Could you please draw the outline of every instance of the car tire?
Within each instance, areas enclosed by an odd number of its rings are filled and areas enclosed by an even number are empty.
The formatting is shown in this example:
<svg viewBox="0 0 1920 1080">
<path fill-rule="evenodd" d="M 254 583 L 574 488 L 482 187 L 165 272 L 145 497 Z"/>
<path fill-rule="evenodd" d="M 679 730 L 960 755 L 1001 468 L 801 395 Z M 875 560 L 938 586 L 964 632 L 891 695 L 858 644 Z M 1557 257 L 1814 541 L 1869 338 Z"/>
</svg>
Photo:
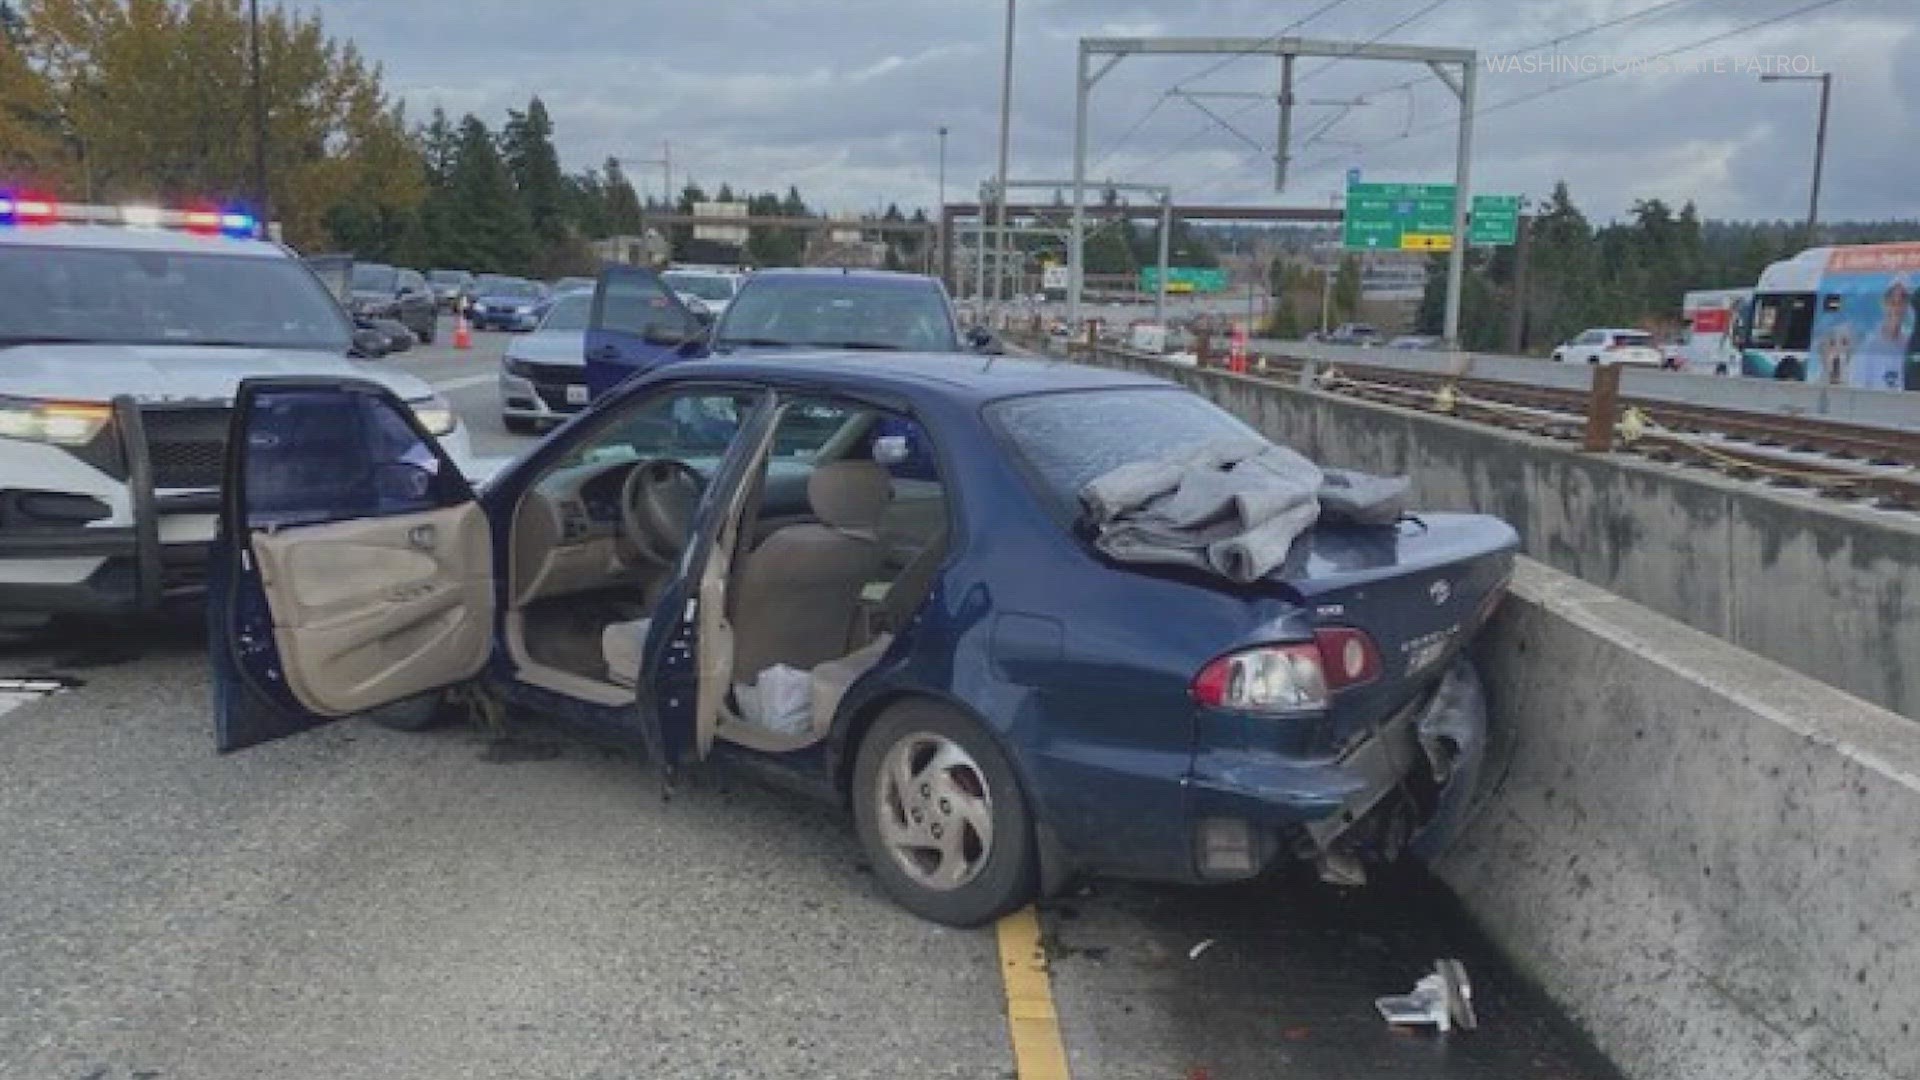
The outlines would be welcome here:
<svg viewBox="0 0 1920 1080">
<path fill-rule="evenodd" d="M 361 716 L 379 726 L 400 732 L 422 732 L 437 726 L 445 720 L 445 695 L 442 691 L 434 690 L 369 710 Z"/>
<path fill-rule="evenodd" d="M 933 701 L 908 701 L 886 711 L 867 732 L 859 747 L 851 785 L 856 829 L 874 873 L 888 895 L 907 910 L 928 920 L 957 927 L 979 926 L 1023 905 L 1034 895 L 1037 878 L 1033 823 L 1017 778 L 1001 746 L 977 722 Z M 933 858 L 933 848 L 922 846 L 914 855 L 894 843 L 922 825 L 921 841 L 941 836 L 963 853 L 955 862 L 942 853 L 931 868 L 920 857 Z M 898 797 L 898 764 L 906 761 L 908 778 L 921 783 L 915 806 L 907 807 Z M 990 824 L 985 845 L 964 806 L 953 805 L 970 799 Z M 929 883 L 950 867 L 967 867 L 951 885 Z M 952 763 L 936 775 L 935 758 L 945 754 Z M 947 796 L 936 785 L 948 783 Z"/>
<path fill-rule="evenodd" d="M 437 318 L 428 321 L 423 331 L 418 335 L 423 345 L 433 345 L 437 337 Z"/>
<path fill-rule="evenodd" d="M 539 421 L 526 417 L 503 415 L 502 422 L 508 432 L 519 435 L 533 435 L 539 432 Z"/>
</svg>

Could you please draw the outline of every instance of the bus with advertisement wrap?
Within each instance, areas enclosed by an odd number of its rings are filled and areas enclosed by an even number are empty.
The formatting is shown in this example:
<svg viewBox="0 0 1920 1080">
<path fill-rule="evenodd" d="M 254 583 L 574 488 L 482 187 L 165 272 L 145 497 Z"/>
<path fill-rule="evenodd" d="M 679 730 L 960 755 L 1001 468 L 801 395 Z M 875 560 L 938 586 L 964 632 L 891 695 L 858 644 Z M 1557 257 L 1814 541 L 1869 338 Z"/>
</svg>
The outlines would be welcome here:
<svg viewBox="0 0 1920 1080">
<path fill-rule="evenodd" d="M 1812 248 L 1766 267 L 1735 334 L 1742 375 L 1886 390 L 1920 390 L 1920 242 Z"/>
</svg>

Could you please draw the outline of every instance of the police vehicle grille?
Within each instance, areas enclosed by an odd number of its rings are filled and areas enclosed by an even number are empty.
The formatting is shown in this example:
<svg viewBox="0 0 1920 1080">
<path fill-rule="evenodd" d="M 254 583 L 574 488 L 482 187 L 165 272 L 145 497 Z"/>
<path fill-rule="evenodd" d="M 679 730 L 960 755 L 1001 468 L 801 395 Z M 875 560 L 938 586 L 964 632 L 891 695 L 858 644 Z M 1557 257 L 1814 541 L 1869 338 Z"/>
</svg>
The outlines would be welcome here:
<svg viewBox="0 0 1920 1080">
<path fill-rule="evenodd" d="M 219 408 L 150 408 L 142 409 L 142 420 L 145 428 L 156 488 L 216 487 L 222 480 L 229 419 L 228 410 Z"/>
</svg>

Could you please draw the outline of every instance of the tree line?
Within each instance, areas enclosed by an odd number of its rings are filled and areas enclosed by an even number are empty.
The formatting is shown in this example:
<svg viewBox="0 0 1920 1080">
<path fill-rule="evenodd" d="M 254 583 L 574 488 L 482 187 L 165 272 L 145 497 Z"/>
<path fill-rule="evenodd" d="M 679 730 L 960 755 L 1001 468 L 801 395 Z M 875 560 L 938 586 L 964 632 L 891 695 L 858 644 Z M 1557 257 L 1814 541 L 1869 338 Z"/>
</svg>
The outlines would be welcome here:
<svg viewBox="0 0 1920 1080">
<path fill-rule="evenodd" d="M 289 245 L 306 253 L 337 252 L 409 265 L 549 276 L 592 271 L 591 240 L 640 233 L 648 209 L 669 209 L 663 200 L 642 201 L 617 159 L 568 173 L 555 151 L 553 118 L 538 97 L 508 114 L 497 132 L 473 114 L 453 120 L 437 109 L 424 123 L 414 123 L 384 87 L 382 71 L 352 44 L 328 35 L 319 17 L 276 5 L 260 12 L 261 94 L 265 104 L 267 207 Z M 72 201 L 260 208 L 251 124 L 253 94 L 245 0 L 0 0 L 0 175 L 12 186 Z M 799 229 L 755 228 L 741 257 L 755 265 L 792 265 L 806 258 L 807 235 Z M 739 194 L 723 184 L 710 201 L 744 201 L 755 215 L 815 217 L 799 190 Z M 710 197 L 690 183 L 677 192 L 672 208 L 685 213 Z M 689 228 L 669 232 L 678 257 L 701 251 Z M 889 247 L 888 263 L 910 263 L 925 254 L 912 242 Z M 895 205 L 884 216 L 908 221 Z"/>
<path fill-rule="evenodd" d="M 1803 223 L 1703 220 L 1691 199 L 1677 210 L 1659 198 L 1634 201 L 1625 220 L 1594 227 L 1574 202 L 1564 180 L 1529 218 L 1526 272 L 1522 281 L 1516 246 L 1471 249 L 1463 282 L 1460 333 L 1464 348 L 1495 352 L 1508 348 L 1510 319 L 1519 316 L 1523 352 L 1543 353 L 1589 327 L 1640 327 L 1666 335 L 1679 328 L 1683 294 L 1696 289 L 1752 287 L 1767 265 L 1811 246 Z M 1920 221 L 1823 223 L 1818 241 L 1828 244 L 1877 243 L 1920 238 Z M 1426 291 L 1417 318 L 1418 332 L 1438 334 L 1442 327 L 1446 281 L 1446 257 L 1431 257 Z"/>
</svg>

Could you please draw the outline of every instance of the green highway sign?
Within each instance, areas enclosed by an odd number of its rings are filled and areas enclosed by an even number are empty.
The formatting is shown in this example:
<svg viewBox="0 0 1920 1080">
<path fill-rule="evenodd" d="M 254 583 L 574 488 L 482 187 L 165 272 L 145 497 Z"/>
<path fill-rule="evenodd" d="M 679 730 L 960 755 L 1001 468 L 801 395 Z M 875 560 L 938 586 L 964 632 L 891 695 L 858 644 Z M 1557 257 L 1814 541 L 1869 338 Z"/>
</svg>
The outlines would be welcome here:
<svg viewBox="0 0 1920 1080">
<path fill-rule="evenodd" d="M 1520 207 L 1520 197 L 1516 195 L 1475 195 L 1472 201 L 1468 238 L 1470 245 L 1511 245 L 1517 242 Z"/>
<path fill-rule="evenodd" d="M 1441 251 L 1450 250 L 1455 193 L 1454 184 L 1358 183 L 1347 187 L 1343 235 L 1344 247 L 1359 250 L 1414 250 Z"/>
<path fill-rule="evenodd" d="M 1347 186 L 1342 245 L 1351 250 L 1451 251 L 1456 186 L 1449 184 L 1384 183 L 1352 183 Z M 1469 227 L 1469 242 L 1479 244 L 1510 244 L 1516 242 L 1519 211 L 1519 196 L 1474 196 Z"/>
<path fill-rule="evenodd" d="M 1214 293 L 1226 291 L 1228 285 L 1226 271 L 1216 268 L 1174 267 L 1168 269 L 1168 291 L 1179 293 Z M 1140 269 L 1138 276 L 1138 286 L 1141 291 L 1156 291 L 1158 287 L 1158 267 L 1150 266 Z"/>
</svg>

